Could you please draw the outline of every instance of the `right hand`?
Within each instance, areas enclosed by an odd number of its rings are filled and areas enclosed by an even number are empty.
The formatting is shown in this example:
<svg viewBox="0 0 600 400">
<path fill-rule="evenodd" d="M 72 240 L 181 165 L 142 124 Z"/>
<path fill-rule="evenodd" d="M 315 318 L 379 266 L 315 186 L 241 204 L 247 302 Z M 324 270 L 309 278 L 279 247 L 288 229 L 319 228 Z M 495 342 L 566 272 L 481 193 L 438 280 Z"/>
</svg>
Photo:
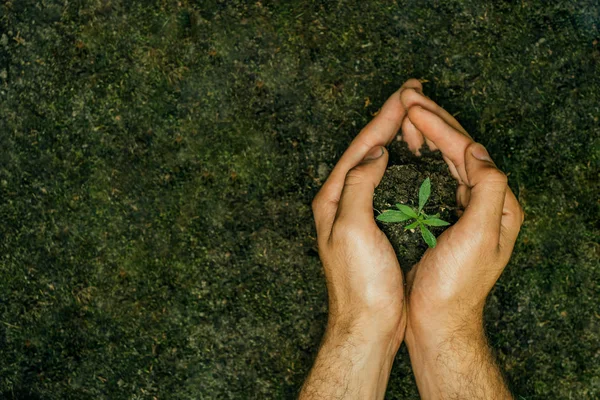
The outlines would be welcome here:
<svg viewBox="0 0 600 400">
<path fill-rule="evenodd" d="M 412 357 L 414 352 L 423 357 L 459 332 L 477 337 L 483 336 L 483 310 L 486 298 L 507 264 L 509 260 L 524 217 L 523 212 L 515 196 L 507 184 L 507 176 L 498 169 L 483 146 L 475 142 L 451 115 L 422 94 L 421 87 L 402 91 L 401 101 L 409 116 L 403 122 L 403 138 L 415 153 L 425 141 L 431 149 L 439 149 L 448 165 L 451 173 L 458 182 L 457 203 L 464 211 L 457 223 L 448 229 L 439 237 L 437 247 L 428 250 L 407 276 L 408 294 L 408 322 L 406 334 L 406 342 Z"/>
</svg>

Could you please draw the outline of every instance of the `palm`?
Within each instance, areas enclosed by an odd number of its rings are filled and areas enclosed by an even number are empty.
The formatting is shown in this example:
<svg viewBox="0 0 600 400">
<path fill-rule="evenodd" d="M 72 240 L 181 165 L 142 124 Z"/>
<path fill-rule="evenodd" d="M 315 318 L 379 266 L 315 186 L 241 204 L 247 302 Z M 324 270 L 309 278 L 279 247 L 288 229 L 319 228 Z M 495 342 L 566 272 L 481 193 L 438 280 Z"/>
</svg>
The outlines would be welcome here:
<svg viewBox="0 0 600 400">
<path fill-rule="evenodd" d="M 375 242 L 376 249 L 380 249 L 379 254 L 375 254 L 371 264 L 366 264 L 376 266 L 371 273 L 371 278 L 370 282 L 374 282 L 374 290 L 378 290 L 383 294 L 385 299 L 389 302 L 388 305 L 397 308 L 401 311 L 402 305 L 402 301 L 404 297 L 403 283 L 404 281 L 397 257 L 391 244 L 383 232 L 378 229 L 378 233 L 375 237 L 376 243 Z"/>
<path fill-rule="evenodd" d="M 384 314 L 389 324 L 399 324 L 402 313 L 404 294 L 403 276 L 393 247 L 383 232 L 374 223 L 367 228 L 356 232 L 348 237 L 347 235 L 342 249 L 343 255 L 348 261 L 347 265 L 352 271 L 336 271 L 347 276 L 345 280 L 355 293 L 364 293 L 362 301 L 368 308 L 379 315 Z"/>
<path fill-rule="evenodd" d="M 438 239 L 437 247 L 428 249 L 421 260 L 416 264 L 407 276 L 407 282 L 412 300 L 425 300 L 434 305 L 437 299 L 441 300 L 456 295 L 457 286 L 460 286 L 461 268 L 468 268 L 470 243 L 468 237 L 462 237 L 454 226 L 444 232 Z"/>
</svg>

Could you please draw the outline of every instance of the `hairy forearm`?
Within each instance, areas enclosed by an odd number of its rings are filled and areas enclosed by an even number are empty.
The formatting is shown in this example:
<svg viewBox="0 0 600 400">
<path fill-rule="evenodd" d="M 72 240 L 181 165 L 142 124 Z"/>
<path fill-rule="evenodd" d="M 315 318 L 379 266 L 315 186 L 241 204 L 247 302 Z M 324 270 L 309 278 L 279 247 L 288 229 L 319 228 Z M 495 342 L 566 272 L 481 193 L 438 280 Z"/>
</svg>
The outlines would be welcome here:
<svg viewBox="0 0 600 400">
<path fill-rule="evenodd" d="M 422 399 L 512 399 L 512 398 L 488 344 L 482 327 L 476 326 L 472 329 L 457 329 L 437 335 L 433 335 L 429 332 L 416 337 L 416 335 L 407 335 L 407 345 L 420 394 Z"/>
<path fill-rule="evenodd" d="M 367 337 L 348 332 L 334 332 L 327 332 L 312 369 L 300 393 L 300 400 L 319 399 L 383 399 L 394 358 L 397 348 L 392 341 L 374 341 Z"/>
</svg>

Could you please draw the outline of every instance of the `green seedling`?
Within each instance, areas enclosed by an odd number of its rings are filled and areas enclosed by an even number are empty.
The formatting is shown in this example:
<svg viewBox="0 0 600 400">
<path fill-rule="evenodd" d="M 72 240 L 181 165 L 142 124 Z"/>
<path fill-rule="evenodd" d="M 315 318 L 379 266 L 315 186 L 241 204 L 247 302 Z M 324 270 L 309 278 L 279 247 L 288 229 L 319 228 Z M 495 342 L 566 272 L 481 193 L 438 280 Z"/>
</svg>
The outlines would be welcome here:
<svg viewBox="0 0 600 400">
<path fill-rule="evenodd" d="M 402 204 L 396 204 L 397 210 L 386 210 L 380 214 L 376 219 L 382 222 L 391 223 L 409 221 L 413 221 L 405 227 L 405 230 L 419 229 L 424 240 L 430 248 L 434 248 L 437 242 L 436 238 L 428 228 L 428 226 L 449 226 L 448 222 L 439 219 L 439 214 L 429 215 L 422 211 L 430 196 L 431 190 L 431 183 L 428 177 L 422 184 L 419 190 L 419 205 L 418 209 Z"/>
</svg>

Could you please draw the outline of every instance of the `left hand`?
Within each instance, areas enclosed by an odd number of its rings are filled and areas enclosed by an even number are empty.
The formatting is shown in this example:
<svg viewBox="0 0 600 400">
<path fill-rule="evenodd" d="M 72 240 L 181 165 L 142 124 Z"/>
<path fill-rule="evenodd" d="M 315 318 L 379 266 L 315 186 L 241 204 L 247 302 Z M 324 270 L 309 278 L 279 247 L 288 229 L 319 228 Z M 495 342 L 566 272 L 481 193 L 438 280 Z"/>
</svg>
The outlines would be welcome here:
<svg viewBox="0 0 600 400">
<path fill-rule="evenodd" d="M 327 283 L 329 298 L 329 319 L 324 339 L 312 369 L 300 393 L 300 400 L 331 398 L 358 399 L 383 399 L 394 358 L 403 339 L 407 323 L 403 275 L 393 248 L 374 220 L 373 201 L 374 190 L 382 178 L 387 166 L 388 154 L 384 147 L 395 138 L 406 115 L 399 95 L 408 88 L 421 88 L 420 83 L 412 78 L 387 100 L 376 117 L 362 130 L 342 156 L 312 203 L 316 225 L 318 245 Z"/>
</svg>

